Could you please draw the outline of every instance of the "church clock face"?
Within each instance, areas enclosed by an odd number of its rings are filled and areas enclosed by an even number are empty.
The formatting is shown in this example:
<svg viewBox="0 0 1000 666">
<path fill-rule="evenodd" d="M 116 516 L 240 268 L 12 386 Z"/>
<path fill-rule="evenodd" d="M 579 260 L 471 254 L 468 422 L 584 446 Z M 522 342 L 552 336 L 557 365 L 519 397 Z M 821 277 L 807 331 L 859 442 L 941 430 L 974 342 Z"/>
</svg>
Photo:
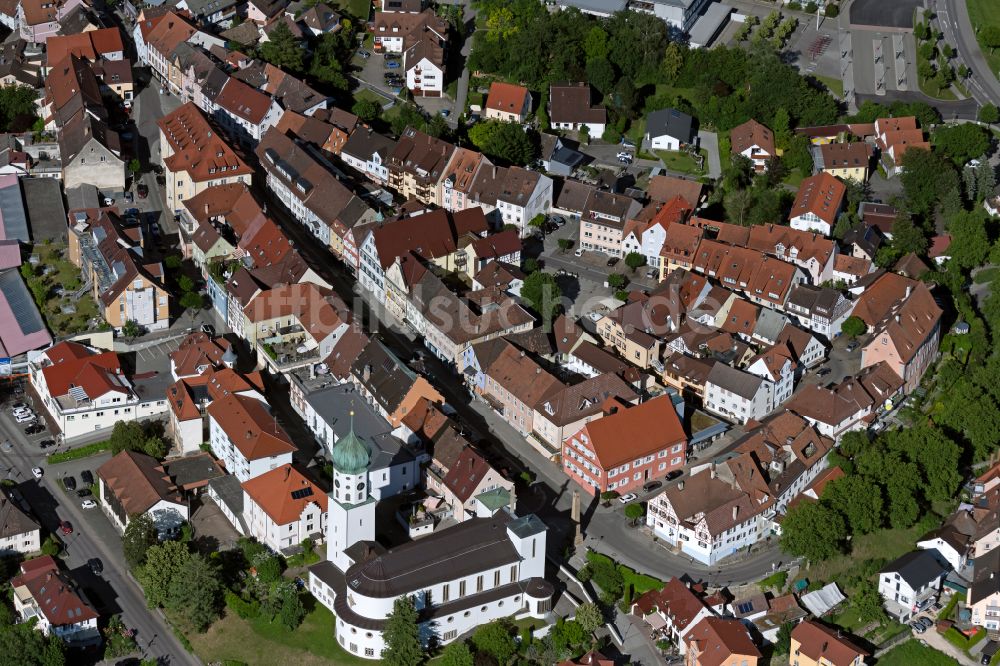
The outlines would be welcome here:
<svg viewBox="0 0 1000 666">
<path fill-rule="evenodd" d="M 364 490 L 365 485 L 364 482 L 361 482 L 357 484 L 357 490 L 360 491 Z"/>
<path fill-rule="evenodd" d="M 335 487 L 339 488 L 341 484 L 340 483 L 339 479 L 337 479 L 334 481 Z"/>
</svg>

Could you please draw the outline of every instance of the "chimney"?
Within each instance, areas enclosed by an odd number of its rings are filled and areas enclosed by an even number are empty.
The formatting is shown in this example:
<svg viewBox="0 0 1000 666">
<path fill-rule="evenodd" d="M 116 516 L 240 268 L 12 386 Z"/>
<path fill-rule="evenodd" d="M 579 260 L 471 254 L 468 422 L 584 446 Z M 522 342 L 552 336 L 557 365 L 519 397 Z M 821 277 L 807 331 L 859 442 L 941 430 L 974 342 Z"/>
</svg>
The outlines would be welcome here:
<svg viewBox="0 0 1000 666">
<path fill-rule="evenodd" d="M 248 429 L 246 432 L 246 438 L 247 440 L 252 439 L 253 434 L 251 430 Z"/>
<path fill-rule="evenodd" d="M 907 285 L 905 292 L 905 298 L 908 298 L 911 294 L 912 290 L 912 286 L 911 285 Z"/>
<path fill-rule="evenodd" d="M 896 323 L 900 323 L 900 318 L 899 314 L 896 314 L 894 317 Z"/>
<path fill-rule="evenodd" d="M 714 480 L 717 476 L 717 474 L 716 465 L 713 463 L 710 468 L 710 478 Z"/>
<path fill-rule="evenodd" d="M 739 509 L 738 505 L 734 505 L 732 511 L 732 520 L 736 522 L 739 510 Z"/>
<path fill-rule="evenodd" d="M 684 491 L 684 484 L 685 484 L 684 480 L 680 480 L 677 485 L 677 489 L 680 491 Z"/>
</svg>

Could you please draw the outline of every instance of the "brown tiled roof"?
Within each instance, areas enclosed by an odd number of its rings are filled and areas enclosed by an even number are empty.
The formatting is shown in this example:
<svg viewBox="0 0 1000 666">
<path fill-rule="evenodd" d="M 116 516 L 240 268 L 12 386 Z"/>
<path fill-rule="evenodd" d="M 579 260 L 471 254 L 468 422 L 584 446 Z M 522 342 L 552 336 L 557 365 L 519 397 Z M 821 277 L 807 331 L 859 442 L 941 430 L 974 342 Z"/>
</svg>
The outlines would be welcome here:
<svg viewBox="0 0 1000 666">
<path fill-rule="evenodd" d="M 756 659 L 762 658 L 747 629 L 739 620 L 732 618 L 709 617 L 703 619 L 692 629 L 687 638 L 688 642 L 697 645 L 697 666 L 721 666 L 728 663 L 734 656 L 744 656 Z"/>
<path fill-rule="evenodd" d="M 750 119 L 744 123 L 733 128 L 730 133 L 731 149 L 734 154 L 740 154 L 749 148 L 756 145 L 770 156 L 776 156 L 773 132 L 765 126 L 754 119 Z"/>
<path fill-rule="evenodd" d="M 814 258 L 820 267 L 825 266 L 831 257 L 837 251 L 836 242 L 820 234 L 775 224 L 766 224 L 750 226 L 746 247 L 785 258 L 792 256 L 792 250 L 796 250 L 795 261 L 804 262 Z"/>
<path fill-rule="evenodd" d="M 592 91 L 590 85 L 586 83 L 565 83 L 550 85 L 550 117 L 553 123 L 586 123 L 605 124 L 607 119 L 607 110 L 602 106 L 593 106 Z"/>
<path fill-rule="evenodd" d="M 564 386 L 556 377 L 545 370 L 526 353 L 504 340 L 499 354 L 488 366 L 482 367 L 484 373 L 495 381 L 519 401 L 530 407 L 537 405 L 545 398 L 560 390 Z"/>
<path fill-rule="evenodd" d="M 472 447 L 465 447 L 459 454 L 454 464 L 450 465 L 448 471 L 443 480 L 444 485 L 450 490 L 462 504 L 468 501 L 472 495 L 478 488 L 482 480 L 492 468 L 483 456 Z"/>
<path fill-rule="evenodd" d="M 382 268 L 385 271 L 398 258 L 412 252 L 426 259 L 443 257 L 453 253 L 457 249 L 455 236 L 446 210 L 438 209 L 427 213 L 386 223 L 373 229 L 374 241 Z"/>
<path fill-rule="evenodd" d="M 118 501 L 126 515 L 133 516 L 143 514 L 161 501 L 183 504 L 183 498 L 164 471 L 162 465 L 154 458 L 145 454 L 133 451 L 122 451 L 103 464 L 97 471 L 97 475 Z"/>
<path fill-rule="evenodd" d="M 821 145 L 820 148 L 824 169 L 838 169 L 862 167 L 868 168 L 871 157 L 871 147 L 864 141 L 851 143 L 830 143 Z"/>
<path fill-rule="evenodd" d="M 614 407 L 615 411 L 588 423 L 584 428 L 598 461 L 603 469 L 607 470 L 677 444 L 686 446 L 687 438 L 670 396 L 666 394 L 641 404 L 627 407 L 620 402 Z"/>
<path fill-rule="evenodd" d="M 755 294 L 759 298 L 779 305 L 783 304 L 789 290 L 793 285 L 796 272 L 796 266 L 779 259 L 768 257 L 759 252 L 744 247 L 732 246 L 720 242 L 702 239 L 695 257 L 694 265 L 702 273 L 714 274 L 723 284 Z"/>
<path fill-rule="evenodd" d="M 350 315 L 344 303 L 332 293 L 326 293 L 313 283 L 298 283 L 296 284 L 278 285 L 257 295 L 244 309 L 248 321 L 254 324 L 276 318 L 295 318 L 305 333 L 319 343 L 339 327 L 350 320 Z"/>
<path fill-rule="evenodd" d="M 653 589 L 641 595 L 635 600 L 634 605 L 645 615 L 657 612 L 671 619 L 672 623 L 681 630 L 687 629 L 699 614 L 707 609 L 706 605 L 702 599 L 692 591 L 690 587 L 678 578 L 674 577 L 667 581 L 661 589 Z"/>
<path fill-rule="evenodd" d="M 726 318 L 721 324 L 720 328 L 725 331 L 734 334 L 741 334 L 748 337 L 751 336 L 756 326 L 758 316 L 760 312 L 760 307 L 755 305 L 744 299 L 737 299 L 732 304 Z"/>
<path fill-rule="evenodd" d="M 917 286 L 917 281 L 895 273 L 886 272 L 879 276 L 857 299 L 851 315 L 859 317 L 870 327 L 884 318 L 896 302 L 906 297 L 907 293 Z"/>
<path fill-rule="evenodd" d="M 617 375 L 608 373 L 595 376 L 573 385 L 567 386 L 543 399 L 535 408 L 545 418 L 558 426 L 564 426 L 588 417 L 601 413 L 604 404 L 608 399 L 617 397 L 626 402 L 632 402 L 638 399 L 638 394 Z"/>
<path fill-rule="evenodd" d="M 171 11 L 156 20 L 155 24 L 145 37 L 147 48 L 153 49 L 167 59 L 168 59 L 181 42 L 186 42 L 197 30 L 183 18 Z"/>
<path fill-rule="evenodd" d="M 271 105 L 271 98 L 267 95 L 234 78 L 230 77 L 215 100 L 216 105 L 233 115 L 254 125 L 261 125 Z"/>
<path fill-rule="evenodd" d="M 798 648 L 799 652 L 812 661 L 818 663 L 828 663 L 834 666 L 851 666 L 857 658 L 870 656 L 869 652 L 859 647 L 847 638 L 840 629 L 835 630 L 822 624 L 818 621 L 809 619 L 801 622 L 794 627 L 790 637 L 799 644 Z"/>
<path fill-rule="evenodd" d="M 942 311 L 935 301 L 926 283 L 919 282 L 901 302 L 894 303 L 881 321 L 872 326 L 872 340 L 888 335 L 892 340 L 901 360 L 905 363 L 910 362 L 938 324 L 942 315 Z"/>
<path fill-rule="evenodd" d="M 192 102 L 188 102 L 169 114 L 160 118 L 157 123 L 173 154 L 164 160 L 167 168 L 174 172 L 186 171 L 193 180 L 198 181 L 218 180 L 251 174 L 252 170 L 219 135 Z"/>
<path fill-rule="evenodd" d="M 50 556 L 46 555 L 20 563 L 21 574 L 10 580 L 13 588 L 25 587 L 47 620 L 54 627 L 69 626 L 99 618 L 98 614 L 78 591 L 75 583 L 67 573 L 59 570 L 57 562 Z"/>
<path fill-rule="evenodd" d="M 390 153 L 386 162 L 391 171 L 399 171 L 413 175 L 418 181 L 433 184 L 437 183 L 455 149 L 454 145 L 421 132 L 411 127 L 407 127 Z"/>
<path fill-rule="evenodd" d="M 46 60 L 50 66 L 59 63 L 71 54 L 93 62 L 97 60 L 99 56 L 103 56 L 117 52 L 123 52 L 124 48 L 120 32 L 117 27 L 93 30 L 77 34 L 51 36 L 45 42 Z"/>
<path fill-rule="evenodd" d="M 650 178 L 647 188 L 647 193 L 651 200 L 666 203 L 676 196 L 682 196 L 693 209 L 698 205 L 703 187 L 698 181 L 664 175 L 658 175 Z"/>
<path fill-rule="evenodd" d="M 846 186 L 837 178 L 824 171 L 809 177 L 802 181 L 789 215 L 793 218 L 811 212 L 831 226 L 836 223 L 836 216 L 846 194 Z"/>
</svg>

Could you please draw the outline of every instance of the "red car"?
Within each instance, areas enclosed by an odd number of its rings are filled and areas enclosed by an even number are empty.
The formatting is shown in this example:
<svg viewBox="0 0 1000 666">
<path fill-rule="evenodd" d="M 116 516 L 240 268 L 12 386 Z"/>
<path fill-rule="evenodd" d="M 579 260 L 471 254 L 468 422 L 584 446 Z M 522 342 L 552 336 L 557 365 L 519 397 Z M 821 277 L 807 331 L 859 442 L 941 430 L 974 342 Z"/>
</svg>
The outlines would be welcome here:
<svg viewBox="0 0 1000 666">
<path fill-rule="evenodd" d="M 137 187 L 137 191 L 139 198 L 144 199 L 148 196 L 149 191 L 147 185 L 143 183 L 139 183 Z"/>
<path fill-rule="evenodd" d="M 73 533 L 73 527 L 69 521 L 62 521 L 60 524 L 60 528 L 61 532 L 65 535 L 69 535 Z"/>
</svg>

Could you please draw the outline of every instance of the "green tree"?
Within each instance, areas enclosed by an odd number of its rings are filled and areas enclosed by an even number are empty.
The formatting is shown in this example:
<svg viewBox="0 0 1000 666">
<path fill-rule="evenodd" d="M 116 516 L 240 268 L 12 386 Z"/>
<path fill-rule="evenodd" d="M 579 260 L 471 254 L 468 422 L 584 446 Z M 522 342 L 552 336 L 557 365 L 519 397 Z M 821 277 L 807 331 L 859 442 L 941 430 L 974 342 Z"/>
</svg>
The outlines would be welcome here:
<svg viewBox="0 0 1000 666">
<path fill-rule="evenodd" d="M 37 620 L 31 621 L 3 628 L 0 632 L 0 664 L 7 666 L 63 666 L 66 662 L 63 643 L 61 639 L 55 636 L 47 636 L 36 629 Z"/>
<path fill-rule="evenodd" d="M 950 263 L 963 270 L 967 270 L 981 265 L 985 260 L 989 250 L 989 239 L 986 226 L 986 213 L 981 207 L 971 211 L 962 211 L 952 217 L 948 225 L 948 231 L 952 239 L 949 249 Z"/>
<path fill-rule="evenodd" d="M 777 145 L 783 149 L 787 149 L 790 144 L 792 136 L 790 126 L 791 120 L 787 110 L 783 107 L 779 107 L 776 111 L 772 123 L 772 131 Z"/>
<path fill-rule="evenodd" d="M 639 503 L 631 503 L 626 506 L 624 510 L 625 517 L 629 520 L 632 525 L 634 525 L 644 516 L 645 512 L 643 506 Z"/>
<path fill-rule="evenodd" d="M 667 83 L 672 83 L 676 81 L 684 65 L 685 55 L 684 50 L 678 42 L 672 41 L 667 45 L 661 66 L 661 70 Z"/>
<path fill-rule="evenodd" d="M 980 28 L 978 32 L 978 36 L 981 43 L 989 49 L 991 54 L 992 54 L 997 47 L 1000 47 L 1000 27 L 993 25 L 987 25 Z"/>
<path fill-rule="evenodd" d="M 851 598 L 851 604 L 858 612 L 861 621 L 867 624 L 875 622 L 883 623 L 888 619 L 883 606 L 883 601 L 881 596 L 873 584 L 868 580 L 864 580 L 855 591 Z"/>
<path fill-rule="evenodd" d="M 583 645 L 588 639 L 587 634 L 579 623 L 573 620 L 559 620 L 551 632 L 552 642 L 557 652 L 562 653 L 569 651 L 576 652 L 576 648 Z"/>
<path fill-rule="evenodd" d="M 259 50 L 261 58 L 277 67 L 293 73 L 300 74 L 304 71 L 304 44 L 295 37 L 286 23 L 282 20 L 270 33 L 268 41 L 260 46 Z"/>
<path fill-rule="evenodd" d="M 634 271 L 640 267 L 646 265 L 646 257 L 638 252 L 629 252 L 625 257 L 624 261 L 627 266 Z"/>
<path fill-rule="evenodd" d="M 981 107 L 978 112 L 978 120 L 985 123 L 992 124 L 1000 122 L 1000 111 L 997 106 L 991 103 L 987 103 Z"/>
<path fill-rule="evenodd" d="M 124 337 L 129 340 L 133 340 L 141 335 L 142 329 L 136 320 L 132 319 L 128 319 L 122 327 L 121 332 Z"/>
<path fill-rule="evenodd" d="M 494 42 L 508 39 L 516 34 L 518 29 L 513 12 L 510 8 L 501 6 L 490 11 L 486 19 L 487 35 L 487 39 Z"/>
<path fill-rule="evenodd" d="M 623 275 L 618 273 L 614 273 L 609 275 L 607 279 L 608 285 L 611 288 L 616 290 L 624 287 L 627 282 L 627 278 Z"/>
<path fill-rule="evenodd" d="M 145 564 L 149 549 L 157 544 L 158 540 L 156 528 L 151 517 L 147 514 L 130 517 L 123 534 L 122 541 L 125 560 L 129 567 L 134 571 L 141 567 Z"/>
<path fill-rule="evenodd" d="M 164 259 L 164 264 L 166 268 L 172 271 L 176 271 L 180 268 L 182 264 L 182 260 L 180 256 L 175 254 L 171 254 Z"/>
<path fill-rule="evenodd" d="M 33 87 L 17 85 L 0 88 L 0 123 L 2 131 L 10 131 L 15 128 L 25 130 L 32 126 L 37 114 L 37 109 L 35 102 L 37 95 Z"/>
<path fill-rule="evenodd" d="M 614 88 L 617 78 L 614 68 L 610 61 L 606 58 L 594 58 L 587 61 L 586 68 L 587 79 L 597 90 L 603 94 L 607 94 Z"/>
<path fill-rule="evenodd" d="M 490 622 L 477 628 L 472 637 L 471 641 L 478 651 L 491 655 L 499 664 L 506 664 L 517 651 L 517 646 L 513 637 L 510 623 L 505 619 Z"/>
<path fill-rule="evenodd" d="M 981 126 L 971 123 L 964 123 L 940 128 L 933 133 L 933 142 L 936 149 L 942 152 L 958 165 L 962 166 L 972 159 L 982 156 L 990 146 L 990 133 Z"/>
<path fill-rule="evenodd" d="M 135 421 L 118 421 L 113 428 L 111 435 L 108 440 L 110 450 L 114 455 L 126 450 L 131 451 L 139 451 L 143 450 L 146 437 L 146 433 L 143 425 Z"/>
<path fill-rule="evenodd" d="M 546 218 L 544 213 L 539 213 L 529 220 L 528 226 L 532 228 L 542 228 L 545 224 Z"/>
<path fill-rule="evenodd" d="M 185 576 L 188 569 L 191 557 L 186 545 L 175 541 L 166 541 L 149 548 L 146 554 L 146 563 L 139 569 L 137 577 L 143 589 L 149 608 L 164 606 L 170 596 L 172 584 L 175 578 Z"/>
<path fill-rule="evenodd" d="M 553 275 L 549 273 L 539 271 L 526 277 L 521 289 L 521 298 L 532 308 L 542 316 L 544 324 L 548 330 L 552 319 L 561 306 L 562 293 Z"/>
<path fill-rule="evenodd" d="M 561 251 L 565 252 L 569 250 L 573 245 L 573 240 L 566 238 L 560 238 L 557 242 L 558 246 Z"/>
<path fill-rule="evenodd" d="M 519 124 L 492 120 L 480 122 L 469 129 L 468 135 L 471 142 L 486 155 L 499 161 L 511 164 L 524 165 L 529 163 L 536 158 L 535 147 L 530 137 Z"/>
<path fill-rule="evenodd" d="M 781 547 L 793 555 L 804 557 L 812 561 L 821 561 L 829 558 L 841 551 L 843 543 L 847 536 L 847 530 L 844 520 L 838 512 L 821 502 L 803 502 L 788 511 L 782 525 Z"/>
<path fill-rule="evenodd" d="M 583 124 L 578 131 L 578 138 L 581 144 L 585 145 L 589 145 L 590 139 L 590 129 L 589 125 Z"/>
<path fill-rule="evenodd" d="M 293 630 L 299 626 L 305 618 L 306 612 L 299 592 L 293 582 L 287 580 L 277 584 L 273 593 L 277 598 L 278 602 L 275 617 L 287 630 Z"/>
<path fill-rule="evenodd" d="M 198 293 L 189 291 L 182 294 L 179 300 L 179 305 L 186 310 L 198 310 L 204 308 L 204 298 Z"/>
<path fill-rule="evenodd" d="M 58 555 L 62 550 L 62 544 L 56 536 L 52 534 L 50 534 L 41 545 L 41 550 L 42 554 L 54 557 Z"/>
<path fill-rule="evenodd" d="M 141 170 L 141 163 L 137 158 L 133 158 L 128 162 L 127 167 L 128 171 L 134 178 Z"/>
<path fill-rule="evenodd" d="M 195 287 L 194 280 L 190 276 L 181 274 L 177 279 L 177 284 L 179 289 L 183 292 L 188 292 L 192 291 Z"/>
<path fill-rule="evenodd" d="M 779 655 L 784 655 L 789 654 L 792 629 L 794 628 L 794 624 L 790 622 L 784 622 L 779 628 L 774 647 L 774 654 Z"/>
<path fill-rule="evenodd" d="M 464 640 L 453 642 L 446 646 L 441 655 L 438 661 L 439 666 L 474 666 L 474 660 L 473 655 L 467 644 Z"/>
<path fill-rule="evenodd" d="M 183 544 L 177 544 L 181 546 L 170 560 L 180 562 L 182 552 L 186 556 L 183 567 L 171 578 L 163 604 L 188 629 L 199 633 L 204 631 L 220 616 L 222 591 L 217 572 L 207 559 L 199 554 L 189 554 Z M 146 568 L 156 561 L 155 556 Z"/>
<path fill-rule="evenodd" d="M 883 499 L 881 489 L 877 483 L 869 479 L 856 475 L 848 475 L 829 483 L 823 494 L 823 499 L 846 519 L 852 533 L 859 535 L 873 532 L 883 525 Z"/>
<path fill-rule="evenodd" d="M 417 666 L 422 663 L 424 657 L 423 650 L 419 635 L 418 617 L 413 598 L 409 596 L 398 597 L 394 602 L 392 611 L 387 618 L 383 632 L 384 641 L 386 646 L 381 655 L 382 661 L 388 666 Z"/>
<path fill-rule="evenodd" d="M 371 123 L 380 117 L 382 108 L 376 101 L 368 99 L 358 99 L 352 107 L 352 112 L 356 115 L 363 121 L 367 123 Z"/>
<path fill-rule="evenodd" d="M 596 555 L 588 557 L 588 567 L 593 581 L 602 591 L 602 596 L 612 603 L 621 598 L 624 590 L 624 579 L 621 572 L 610 558 Z"/>
<path fill-rule="evenodd" d="M 592 26 L 587 33 L 583 43 L 583 49 L 588 61 L 595 58 L 606 58 L 608 55 L 608 36 L 606 32 L 598 26 Z"/>
<path fill-rule="evenodd" d="M 586 633 L 591 634 L 604 624 L 604 618 L 601 609 L 594 603 L 584 603 L 577 607 L 574 619 L 583 629 Z"/>
<path fill-rule="evenodd" d="M 841 333 L 852 338 L 856 338 L 864 335 L 867 330 L 867 326 L 861 318 L 857 316 L 851 316 L 844 321 L 841 327 Z"/>
</svg>

